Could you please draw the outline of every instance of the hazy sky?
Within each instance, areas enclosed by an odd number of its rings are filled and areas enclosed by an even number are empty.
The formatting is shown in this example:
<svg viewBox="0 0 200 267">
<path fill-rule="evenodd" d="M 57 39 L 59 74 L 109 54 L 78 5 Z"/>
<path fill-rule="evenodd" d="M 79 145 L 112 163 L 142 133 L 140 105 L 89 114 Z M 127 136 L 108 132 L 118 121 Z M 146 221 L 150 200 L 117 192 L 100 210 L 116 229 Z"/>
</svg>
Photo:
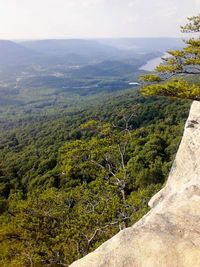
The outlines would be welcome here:
<svg viewBox="0 0 200 267">
<path fill-rule="evenodd" d="M 200 0 L 0 0 L 0 39 L 31 39 L 54 38 L 83 38 L 106 37 L 133 37 L 179 36 L 179 26 L 185 23 L 187 16 L 195 15 L 199 13 L 200 9 Z"/>
</svg>

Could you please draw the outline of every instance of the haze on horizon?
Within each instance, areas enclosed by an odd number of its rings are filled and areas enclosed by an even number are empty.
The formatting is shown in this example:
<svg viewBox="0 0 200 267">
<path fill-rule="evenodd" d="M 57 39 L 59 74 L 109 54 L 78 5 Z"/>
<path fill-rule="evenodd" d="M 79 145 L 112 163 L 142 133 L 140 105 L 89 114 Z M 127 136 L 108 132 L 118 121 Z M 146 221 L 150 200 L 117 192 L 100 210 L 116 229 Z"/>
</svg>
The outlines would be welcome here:
<svg viewBox="0 0 200 267">
<path fill-rule="evenodd" d="M 180 37 L 180 25 L 185 24 L 187 17 L 198 14 L 200 9 L 200 0 L 136 0 L 44 0 L 0 0 L 0 39 L 30 39 L 75 38 L 108 38 L 131 37 Z"/>
</svg>

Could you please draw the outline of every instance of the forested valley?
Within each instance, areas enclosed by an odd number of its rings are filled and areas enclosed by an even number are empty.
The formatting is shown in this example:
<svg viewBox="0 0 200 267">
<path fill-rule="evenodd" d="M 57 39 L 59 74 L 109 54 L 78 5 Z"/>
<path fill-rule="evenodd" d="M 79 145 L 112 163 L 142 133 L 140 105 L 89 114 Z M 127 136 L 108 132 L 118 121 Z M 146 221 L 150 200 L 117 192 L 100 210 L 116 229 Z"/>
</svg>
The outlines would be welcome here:
<svg viewBox="0 0 200 267">
<path fill-rule="evenodd" d="M 37 266 L 55 266 L 66 265 L 90 252 L 116 233 L 135 222 L 148 211 L 147 203 L 151 196 L 160 189 L 165 181 L 178 147 L 183 131 L 183 126 L 188 114 L 189 106 L 188 101 L 179 101 L 162 98 L 143 98 L 136 88 L 113 94 L 98 96 L 97 99 L 88 100 L 88 105 L 70 111 L 62 109 L 45 115 L 21 118 L 21 116 L 16 120 L 1 119 L 0 157 L 1 201 L 1 237 L 0 241 L 1 261 L 1 266 L 29 266 L 33 263 Z"/>
<path fill-rule="evenodd" d="M 148 201 L 164 185 L 180 142 L 191 102 L 187 100 L 179 100 L 160 97 L 143 97 L 140 93 L 139 84 L 131 85 L 130 81 L 139 81 L 135 78 L 143 72 L 138 68 L 150 59 L 163 53 L 159 51 L 147 51 L 145 55 L 139 56 L 141 52 L 135 53 L 133 58 L 129 59 L 130 51 L 124 55 L 117 50 L 110 60 L 105 61 L 112 49 L 106 47 L 106 53 L 101 51 L 101 59 L 96 56 L 93 64 L 94 58 L 73 55 L 73 62 L 78 59 L 79 68 L 68 61 L 61 64 L 62 55 L 56 57 L 41 58 L 38 62 L 28 63 L 31 59 L 27 54 L 27 50 L 21 55 L 27 59 L 15 67 L 5 64 L 5 53 L 0 58 L 1 67 L 0 78 L 0 232 L 0 266 L 66 266 L 92 251 L 116 233 L 138 221 L 148 210 Z M 27 44 L 38 48 L 46 50 L 46 43 L 42 48 L 36 44 Z M 9 44 L 9 52 L 14 45 Z"/>
</svg>

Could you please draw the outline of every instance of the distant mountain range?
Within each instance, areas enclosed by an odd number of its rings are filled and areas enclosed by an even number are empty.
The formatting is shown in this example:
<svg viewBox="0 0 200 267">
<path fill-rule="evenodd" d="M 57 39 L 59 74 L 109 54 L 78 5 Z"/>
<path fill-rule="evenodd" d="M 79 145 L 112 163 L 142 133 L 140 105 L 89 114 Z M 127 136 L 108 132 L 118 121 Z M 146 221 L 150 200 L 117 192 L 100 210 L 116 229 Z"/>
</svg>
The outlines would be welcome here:
<svg viewBox="0 0 200 267">
<path fill-rule="evenodd" d="M 70 40 L 47 40 L 31 41 L 27 41 L 20 44 L 27 48 L 36 51 L 45 55 L 57 57 L 65 57 L 69 55 L 78 55 L 82 57 L 89 58 L 102 58 L 115 56 L 119 53 L 119 49 L 116 48 L 109 45 L 104 44 L 95 40 L 68 39 Z"/>
<path fill-rule="evenodd" d="M 20 44 L 15 43 L 15 42 L 4 40 L 0 40 L 0 65 L 17 65 L 28 64 L 31 62 L 36 62 L 40 56 L 38 53 L 27 48 Z"/>
<path fill-rule="evenodd" d="M 145 53 L 153 52 L 158 51 L 163 53 L 170 49 L 177 49 L 182 48 L 184 44 L 181 38 L 116 38 L 114 39 L 100 39 L 99 42 L 106 44 L 121 50 L 131 51 Z"/>
<path fill-rule="evenodd" d="M 146 64 L 147 61 L 160 56 L 167 50 L 172 49 L 177 49 L 183 46 L 181 39 L 171 38 L 128 38 L 126 39 L 108 39 L 86 40 L 77 39 L 57 40 L 43 40 L 15 42 L 11 41 L 0 40 L 0 90 L 10 89 L 14 90 L 32 88 L 52 88 L 80 94 L 85 94 L 94 93 L 102 91 L 112 91 L 131 87 L 129 81 L 137 82 L 138 77 L 145 72 L 139 69 L 141 66 Z"/>
<path fill-rule="evenodd" d="M 183 46 L 181 39 L 173 38 L 129 38 L 125 39 L 109 39 L 87 40 L 76 39 L 56 40 L 25 41 L 16 43 L 11 41 L 0 40 L 0 65 L 9 66 L 40 64 L 74 64 L 85 65 L 93 63 L 99 63 L 105 60 L 118 60 L 127 59 L 133 57 L 133 58 L 140 53 L 164 52 L 169 49 L 179 48 Z"/>
</svg>

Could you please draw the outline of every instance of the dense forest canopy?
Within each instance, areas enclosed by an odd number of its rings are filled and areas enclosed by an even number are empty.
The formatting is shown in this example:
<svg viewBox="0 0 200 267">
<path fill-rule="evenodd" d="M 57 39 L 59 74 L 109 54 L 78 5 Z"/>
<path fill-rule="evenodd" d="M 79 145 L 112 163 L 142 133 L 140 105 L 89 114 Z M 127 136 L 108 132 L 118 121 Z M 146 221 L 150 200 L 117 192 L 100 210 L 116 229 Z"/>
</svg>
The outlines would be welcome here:
<svg viewBox="0 0 200 267">
<path fill-rule="evenodd" d="M 8 60 L 4 54 L 0 60 L 9 63 L 6 67 L 1 65 L 0 80 L 0 230 L 0 266 L 67 266 L 75 260 L 85 255 L 96 248 L 119 231 L 131 225 L 143 216 L 148 210 L 148 202 L 152 195 L 159 190 L 165 182 L 175 156 L 182 134 L 185 121 L 188 115 L 190 101 L 155 97 L 146 98 L 140 95 L 138 86 L 131 88 L 129 81 L 141 74 L 140 66 L 153 57 L 160 55 L 160 52 L 146 51 L 141 56 L 141 50 L 130 57 L 132 50 L 124 51 L 120 54 L 118 48 L 112 50 L 107 46 L 89 42 L 81 42 L 77 44 L 81 55 L 65 53 L 71 41 L 46 41 L 23 44 L 27 48 L 8 42 L 7 51 L 20 51 L 21 58 L 17 57 L 16 66 L 12 66 L 12 56 Z M 81 48 L 83 44 L 92 50 L 91 54 Z M 132 40 L 123 40 L 125 46 L 132 45 Z M 45 51 L 49 55 L 44 57 L 36 53 Z M 109 40 L 117 46 L 119 40 Z M 54 43 L 63 49 L 55 50 Z M 30 49 L 36 49 L 34 55 L 30 54 Z M 74 50 L 74 41 L 70 49 Z M 105 60 L 107 54 L 110 60 Z"/>
<path fill-rule="evenodd" d="M 131 225 L 148 211 L 147 203 L 151 196 L 161 188 L 167 176 L 182 135 L 183 127 L 189 108 L 189 103 L 184 101 L 174 101 L 161 98 L 154 98 L 146 99 L 140 96 L 137 90 L 129 90 L 124 92 L 104 96 L 95 104 L 62 113 L 47 114 L 37 119 L 28 120 L 20 118 L 15 122 L 4 122 L 4 130 L 1 134 L 0 174 L 1 178 L 1 231 L 0 246 L 1 254 L 0 258 L 2 266 L 64 266 L 85 255 L 123 228 Z"/>
</svg>

